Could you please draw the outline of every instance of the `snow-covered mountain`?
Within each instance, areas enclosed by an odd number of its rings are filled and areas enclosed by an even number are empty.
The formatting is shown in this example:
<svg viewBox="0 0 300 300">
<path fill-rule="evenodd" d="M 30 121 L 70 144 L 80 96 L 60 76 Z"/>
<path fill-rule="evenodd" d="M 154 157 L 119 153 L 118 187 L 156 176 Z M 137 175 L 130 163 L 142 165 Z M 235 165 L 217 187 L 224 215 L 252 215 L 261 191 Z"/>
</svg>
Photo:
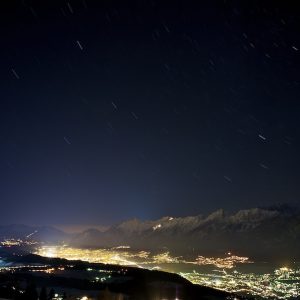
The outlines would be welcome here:
<svg viewBox="0 0 300 300">
<path fill-rule="evenodd" d="M 46 243 L 53 243 L 66 242 L 75 247 L 113 247 L 123 245 L 128 245 L 136 249 L 161 251 L 166 250 L 179 254 L 196 253 L 200 255 L 221 255 L 229 251 L 242 255 L 265 258 L 273 256 L 277 258 L 289 256 L 300 259 L 300 216 L 300 211 L 286 206 L 247 209 L 230 214 L 221 209 L 210 214 L 184 217 L 173 217 L 169 216 L 156 220 L 143 221 L 136 219 L 129 220 L 113 226 L 104 231 L 92 228 L 77 234 L 68 234 L 54 227 L 17 225 L 0 226 L 0 239 L 11 238 L 32 239 Z"/>
<path fill-rule="evenodd" d="M 122 223 L 116 226 L 115 229 L 127 235 L 130 234 L 143 234 L 146 232 L 168 232 L 173 235 L 177 232 L 181 234 L 196 231 L 200 234 L 201 229 L 207 228 L 224 229 L 234 229 L 232 226 L 236 226 L 236 229 L 241 230 L 246 230 L 250 228 L 254 228 L 264 221 L 279 215 L 278 211 L 269 210 L 254 208 L 256 209 L 242 210 L 232 215 L 228 215 L 221 209 L 214 212 L 206 216 L 201 215 L 189 217 L 178 218 L 168 217 L 164 217 L 158 220 L 152 221 L 140 221 L 137 219 L 130 220 Z"/>
<path fill-rule="evenodd" d="M 152 250 L 167 249 L 181 253 L 190 251 L 196 251 L 199 253 L 219 254 L 231 250 L 244 255 L 265 257 L 273 255 L 277 257 L 287 252 L 291 255 L 297 256 L 298 254 L 296 249 L 300 249 L 300 213 L 294 210 L 287 210 L 286 207 L 277 207 L 275 208 L 257 208 L 246 210 L 241 210 L 233 214 L 229 214 L 221 209 L 214 212 L 208 215 L 202 215 L 176 218 L 174 217 L 166 217 L 153 221 L 143 221 L 136 219 L 126 221 L 111 227 L 107 231 L 103 232 L 94 229 L 86 231 L 77 235 L 72 239 L 71 244 L 75 246 L 108 246 L 129 245 L 134 248 L 143 249 L 147 248 Z"/>
</svg>

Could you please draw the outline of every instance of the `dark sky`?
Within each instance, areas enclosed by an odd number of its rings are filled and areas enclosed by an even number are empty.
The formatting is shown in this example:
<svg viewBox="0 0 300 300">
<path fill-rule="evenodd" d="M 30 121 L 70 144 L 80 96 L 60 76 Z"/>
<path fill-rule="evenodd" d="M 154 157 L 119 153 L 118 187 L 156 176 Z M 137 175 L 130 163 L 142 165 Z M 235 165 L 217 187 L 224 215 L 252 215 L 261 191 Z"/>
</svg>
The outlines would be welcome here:
<svg viewBox="0 0 300 300">
<path fill-rule="evenodd" d="M 140 1 L 99 1 L 87 0 L 15 1 L 1 1 L 0 31 L 1 35 L 0 62 L 1 89 L 0 128 L 1 145 L 0 177 L 1 223 L 33 223 L 37 224 L 88 223 L 108 224 L 129 218 L 153 219 L 166 215 L 181 216 L 205 213 L 221 208 L 231 211 L 245 208 L 285 203 L 295 204 L 300 198 L 300 68 L 300 14 L 292 0 L 278 6 L 274 1 Z"/>
</svg>

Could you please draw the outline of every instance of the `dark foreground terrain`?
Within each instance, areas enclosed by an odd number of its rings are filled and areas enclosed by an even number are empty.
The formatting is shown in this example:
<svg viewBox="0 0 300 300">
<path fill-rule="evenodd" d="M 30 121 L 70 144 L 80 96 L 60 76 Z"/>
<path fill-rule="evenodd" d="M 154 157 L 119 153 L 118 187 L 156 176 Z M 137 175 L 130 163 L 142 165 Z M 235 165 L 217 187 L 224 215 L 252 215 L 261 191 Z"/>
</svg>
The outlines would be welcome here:
<svg viewBox="0 0 300 300">
<path fill-rule="evenodd" d="M 110 265 L 88 263 L 80 261 L 71 261 L 53 258 L 47 258 L 35 255 L 28 255 L 24 256 L 10 256 L 2 259 L 6 265 L 2 266 L 0 273 L 0 298 L 9 299 L 43 300 L 54 299 L 92 299 L 121 300 L 125 299 L 138 300 L 171 300 L 179 299 L 183 300 L 214 299 L 232 299 L 236 296 L 224 292 L 201 286 L 195 285 L 177 275 L 159 271 L 152 271 L 143 269 Z"/>
</svg>

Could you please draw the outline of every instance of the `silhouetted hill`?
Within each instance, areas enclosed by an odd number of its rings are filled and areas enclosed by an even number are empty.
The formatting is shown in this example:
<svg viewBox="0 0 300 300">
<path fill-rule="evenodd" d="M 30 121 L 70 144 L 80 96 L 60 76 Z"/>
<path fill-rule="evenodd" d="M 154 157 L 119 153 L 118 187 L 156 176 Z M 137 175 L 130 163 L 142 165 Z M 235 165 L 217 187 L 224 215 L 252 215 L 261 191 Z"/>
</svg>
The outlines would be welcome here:
<svg viewBox="0 0 300 300">
<path fill-rule="evenodd" d="M 17 265 L 24 265 L 28 266 L 19 269 L 15 269 L 13 273 L 5 274 L 0 274 L 0 282 L 33 282 L 39 287 L 45 286 L 48 287 L 56 287 L 72 289 L 100 291 L 109 288 L 109 290 L 127 295 L 133 300 L 151 300 L 158 296 L 168 299 L 172 299 L 177 295 L 180 299 L 185 300 L 214 299 L 233 299 L 234 295 L 210 288 L 192 284 L 187 280 L 176 274 L 159 271 L 153 271 L 144 269 L 129 267 L 124 271 L 124 267 L 120 266 L 90 263 L 79 261 L 71 261 L 60 259 L 47 258 L 36 255 L 29 255 L 25 256 L 10 258 L 11 262 Z M 109 282 L 103 283 L 88 279 L 91 277 L 88 270 L 93 270 L 98 274 L 97 272 L 109 272 L 111 278 Z M 38 266 L 36 265 L 45 266 L 48 268 L 65 268 L 57 274 L 54 273 L 50 275 L 30 272 L 32 266 Z"/>
<path fill-rule="evenodd" d="M 20 224 L 14 224 L 10 225 L 4 225 L 0 226 L 0 239 L 11 239 L 11 238 L 24 240 L 33 239 L 37 241 L 51 242 L 55 242 L 68 241 L 71 237 L 71 235 L 64 232 L 51 226 L 31 226 Z"/>
</svg>

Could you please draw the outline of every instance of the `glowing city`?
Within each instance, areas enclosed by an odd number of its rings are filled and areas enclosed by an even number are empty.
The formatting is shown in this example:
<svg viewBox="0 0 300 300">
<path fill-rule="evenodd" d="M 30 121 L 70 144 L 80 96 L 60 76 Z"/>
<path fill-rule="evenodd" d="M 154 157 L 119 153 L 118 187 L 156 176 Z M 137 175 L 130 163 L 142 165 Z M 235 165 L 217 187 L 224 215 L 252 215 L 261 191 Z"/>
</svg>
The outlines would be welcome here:
<svg viewBox="0 0 300 300">
<path fill-rule="evenodd" d="M 300 289 L 300 264 L 296 264 L 293 268 L 282 267 L 274 268 L 273 272 L 267 273 L 244 272 L 236 270 L 242 265 L 249 264 L 256 264 L 247 257 L 242 257 L 228 253 L 222 257 L 210 257 L 198 256 L 194 261 L 186 260 L 182 257 L 174 257 L 168 252 L 156 254 L 146 251 L 133 251 L 127 246 L 122 246 L 111 249 L 85 249 L 73 248 L 66 246 L 45 246 L 38 249 L 37 254 L 48 257 L 58 257 L 73 260 L 78 259 L 91 262 L 97 262 L 107 264 L 115 264 L 140 267 L 138 268 L 160 269 L 172 272 L 176 272 L 193 283 L 211 287 L 222 290 L 236 293 L 240 295 L 254 295 L 269 298 L 274 297 L 284 299 L 288 299 L 299 295 Z M 186 269 L 188 265 L 191 272 L 186 272 L 180 271 L 181 268 Z M 204 265 L 211 267 L 205 271 L 201 270 Z M 198 267 L 196 272 L 195 266 Z"/>
</svg>

